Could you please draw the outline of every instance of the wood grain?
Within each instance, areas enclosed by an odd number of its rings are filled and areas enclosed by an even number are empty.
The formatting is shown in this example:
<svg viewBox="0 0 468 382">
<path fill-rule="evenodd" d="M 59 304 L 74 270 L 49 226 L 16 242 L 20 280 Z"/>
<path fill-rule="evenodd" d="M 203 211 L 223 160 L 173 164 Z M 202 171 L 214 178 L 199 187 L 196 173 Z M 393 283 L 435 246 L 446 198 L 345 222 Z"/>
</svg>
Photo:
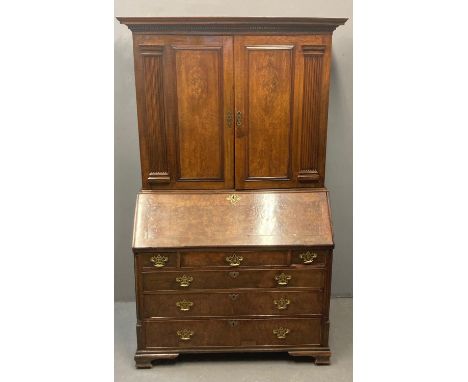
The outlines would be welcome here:
<svg viewBox="0 0 468 382">
<path fill-rule="evenodd" d="M 160 248 L 208 247 L 283 246 L 332 246 L 333 242 L 328 204 L 328 192 L 324 190 L 317 190 L 313 192 L 300 191 L 266 192 L 236 192 L 240 200 L 234 204 L 227 199 L 232 193 L 220 191 L 202 192 L 204 191 L 147 193 L 143 192 L 138 195 L 135 220 L 133 249 L 138 250 L 145 248 Z"/>
<path fill-rule="evenodd" d="M 320 344 L 321 330 L 321 318 L 309 318 L 305 319 L 295 318 L 279 318 L 275 319 L 243 319 L 229 320 L 225 319 L 195 320 L 144 321 L 144 331 L 146 339 L 147 349 L 156 348 L 191 348 L 197 346 L 208 346 L 212 347 L 221 346 L 280 346 L 303 345 L 316 346 Z M 190 329 L 194 333 L 190 340 L 184 341 L 179 339 L 177 331 L 184 328 Z M 285 339 L 278 339 L 272 330 L 281 327 L 288 328 L 290 331 Z"/>
<path fill-rule="evenodd" d="M 290 177 L 290 150 L 292 92 L 292 46 L 288 45 L 280 46 L 247 46 L 246 61 L 248 83 L 246 87 L 248 103 L 244 118 L 248 123 L 248 138 L 247 174 L 247 179 L 276 178 L 281 179 Z"/>
<path fill-rule="evenodd" d="M 232 127 L 227 124 L 226 115 L 234 109 L 232 60 L 232 37 L 203 36 L 159 36 L 137 35 L 134 37 L 135 55 L 135 72 L 139 123 L 143 189 L 213 189 L 232 188 L 234 184 L 234 132 Z M 149 58 L 149 52 L 153 52 L 154 57 Z"/>
<path fill-rule="evenodd" d="M 257 291 L 234 290 L 230 291 L 204 292 L 164 293 L 160 292 L 152 294 L 144 293 L 144 308 L 144 319 L 152 318 L 197 317 L 232 316 L 255 316 L 314 315 L 321 314 L 323 293 L 318 290 L 296 291 L 287 290 L 275 291 Z M 183 311 L 178 308 L 176 303 L 183 300 L 193 303 L 188 311 Z M 289 302 L 284 309 L 278 309 L 276 301 L 286 298 Z"/>
<path fill-rule="evenodd" d="M 315 35 L 313 36 L 234 36 L 235 109 L 242 114 L 242 124 L 236 127 L 235 161 L 236 165 L 235 185 L 237 189 L 292 188 L 309 187 L 323 187 L 324 176 L 326 136 L 326 113 L 329 82 L 328 78 L 331 37 Z"/>
<path fill-rule="evenodd" d="M 192 47 L 184 47 L 175 45 L 177 90 L 178 118 L 179 180 L 195 180 L 206 179 L 223 181 L 223 136 L 224 128 L 223 123 L 222 72 L 222 52 L 221 47 L 214 48 Z"/>
<path fill-rule="evenodd" d="M 269 269 L 240 269 L 231 271 L 211 270 L 172 271 L 158 272 L 142 272 L 142 291 L 176 290 L 181 291 L 203 289 L 228 289 L 251 288 L 278 288 L 282 289 L 291 288 L 323 288 L 326 274 L 322 269 L 292 269 L 282 268 L 273 270 Z M 284 287 L 279 285 L 275 277 L 282 274 L 292 277 Z M 188 287 L 182 287 L 176 279 L 183 276 L 187 276 L 193 278 Z"/>
</svg>

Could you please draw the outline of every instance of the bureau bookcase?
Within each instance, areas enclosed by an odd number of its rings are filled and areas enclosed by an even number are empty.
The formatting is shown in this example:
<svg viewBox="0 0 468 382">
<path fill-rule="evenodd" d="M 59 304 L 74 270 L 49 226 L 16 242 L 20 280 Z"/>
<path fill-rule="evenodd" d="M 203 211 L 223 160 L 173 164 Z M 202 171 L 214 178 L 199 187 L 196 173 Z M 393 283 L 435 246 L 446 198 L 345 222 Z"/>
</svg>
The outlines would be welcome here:
<svg viewBox="0 0 468 382">
<path fill-rule="evenodd" d="M 287 351 L 291 354 L 313 356 L 317 364 L 329 364 L 328 318 L 333 241 L 327 191 L 324 187 L 332 32 L 347 19 L 289 18 L 125 18 L 117 18 L 132 31 L 141 165 L 142 189 L 137 200 L 133 248 L 135 259 L 138 346 L 135 358 L 137 367 L 151 367 L 153 360 L 176 357 L 183 352 Z"/>
</svg>

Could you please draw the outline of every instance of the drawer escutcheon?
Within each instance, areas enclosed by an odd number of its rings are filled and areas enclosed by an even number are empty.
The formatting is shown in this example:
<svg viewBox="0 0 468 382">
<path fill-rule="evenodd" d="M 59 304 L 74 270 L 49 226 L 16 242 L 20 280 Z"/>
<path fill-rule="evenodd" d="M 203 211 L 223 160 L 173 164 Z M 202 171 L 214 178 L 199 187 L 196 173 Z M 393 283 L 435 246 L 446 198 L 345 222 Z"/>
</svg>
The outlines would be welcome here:
<svg viewBox="0 0 468 382">
<path fill-rule="evenodd" d="M 289 332 L 290 334 L 290 330 L 287 328 L 279 327 L 281 328 L 274 329 L 273 332 L 277 337 L 279 339 L 284 339 Z"/>
<path fill-rule="evenodd" d="M 177 277 L 176 279 L 176 283 L 177 281 L 181 287 L 188 287 L 193 280 L 193 277 L 191 276 L 182 275 L 181 277 Z"/>
<path fill-rule="evenodd" d="M 152 256 L 150 259 L 150 261 L 153 265 L 155 267 L 164 267 L 166 262 L 168 261 L 168 257 L 157 254 L 156 256 Z"/>
<path fill-rule="evenodd" d="M 230 195 L 225 199 L 230 202 L 231 202 L 232 205 L 235 205 L 240 201 L 241 197 L 235 194 L 232 194 Z"/>
<path fill-rule="evenodd" d="M 235 271 L 231 272 L 229 272 L 229 276 L 232 278 L 237 278 L 239 276 L 239 272 Z"/>
<path fill-rule="evenodd" d="M 314 262 L 318 255 L 309 251 L 306 252 L 299 255 L 301 256 L 299 256 L 303 261 L 304 264 L 310 264 Z"/>
<path fill-rule="evenodd" d="M 186 329 L 182 329 L 177 331 L 177 335 L 178 335 L 180 339 L 186 341 L 186 340 L 190 340 L 194 333 L 192 330 Z"/>
</svg>

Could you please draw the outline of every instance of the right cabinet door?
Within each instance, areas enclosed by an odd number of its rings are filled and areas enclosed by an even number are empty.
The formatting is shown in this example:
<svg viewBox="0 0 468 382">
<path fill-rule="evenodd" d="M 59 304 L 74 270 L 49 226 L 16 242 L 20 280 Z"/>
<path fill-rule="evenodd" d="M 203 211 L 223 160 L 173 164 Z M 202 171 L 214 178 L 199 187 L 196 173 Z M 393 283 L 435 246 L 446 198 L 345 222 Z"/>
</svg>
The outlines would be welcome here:
<svg viewBox="0 0 468 382">
<path fill-rule="evenodd" d="M 235 184 L 237 189 L 323 187 L 324 181 L 329 79 L 331 44 L 331 35 L 297 36 L 238 36 L 234 37 L 235 77 L 235 124 L 236 128 L 235 149 Z"/>
</svg>

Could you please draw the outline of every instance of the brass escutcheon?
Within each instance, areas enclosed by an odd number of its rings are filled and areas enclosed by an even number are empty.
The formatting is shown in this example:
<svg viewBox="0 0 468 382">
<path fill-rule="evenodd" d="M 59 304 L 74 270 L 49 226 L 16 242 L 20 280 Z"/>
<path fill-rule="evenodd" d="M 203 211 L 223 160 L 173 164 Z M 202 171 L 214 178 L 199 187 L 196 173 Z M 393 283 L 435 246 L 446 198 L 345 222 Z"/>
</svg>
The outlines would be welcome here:
<svg viewBox="0 0 468 382">
<path fill-rule="evenodd" d="M 278 310 L 284 310 L 288 308 L 286 307 L 290 304 L 290 300 L 286 298 L 281 297 L 279 300 L 274 300 L 274 304 L 275 304 Z"/>
<path fill-rule="evenodd" d="M 229 276 L 232 278 L 235 278 L 239 276 L 239 272 L 235 271 L 231 271 L 233 272 L 229 272 Z"/>
<path fill-rule="evenodd" d="M 182 275 L 181 277 L 177 277 L 176 280 L 180 285 L 182 287 L 188 287 L 193 280 L 193 277 L 191 276 Z"/>
<path fill-rule="evenodd" d="M 279 274 L 281 275 L 276 275 L 275 277 L 275 281 L 276 279 L 278 285 L 282 286 L 283 285 L 287 285 L 289 281 L 292 277 L 291 276 L 284 273 Z"/>
<path fill-rule="evenodd" d="M 233 194 L 229 195 L 226 199 L 226 200 L 230 201 L 232 205 L 236 205 L 240 200 L 241 198 L 239 196 L 235 194 Z"/>
<path fill-rule="evenodd" d="M 280 327 L 281 328 L 274 329 L 273 332 L 277 337 L 278 339 L 282 339 L 286 338 L 286 336 L 290 331 L 290 330 L 286 328 Z"/>
<path fill-rule="evenodd" d="M 242 125 L 242 113 L 241 111 L 237 111 L 236 114 L 236 126 L 239 127 Z"/>
<path fill-rule="evenodd" d="M 239 294 L 235 293 L 231 293 L 230 295 L 229 293 L 229 298 L 234 301 L 238 299 L 237 298 L 239 297 Z"/>
<path fill-rule="evenodd" d="M 184 300 L 176 302 L 176 306 L 180 308 L 181 311 L 189 311 L 192 306 L 194 305 L 193 302 L 189 301 L 184 299 Z"/>
<path fill-rule="evenodd" d="M 313 253 L 308 251 L 306 252 L 299 255 L 301 256 L 299 256 L 303 261 L 304 264 L 310 264 L 314 262 L 318 255 L 315 253 Z"/>
<path fill-rule="evenodd" d="M 234 327 L 238 325 L 238 321 L 236 320 L 228 320 L 229 325 L 232 327 Z"/>
<path fill-rule="evenodd" d="M 194 332 L 192 330 L 186 329 L 182 329 L 177 331 L 177 335 L 179 336 L 181 340 L 190 340 L 191 336 L 193 336 Z"/>
<path fill-rule="evenodd" d="M 168 257 L 164 256 L 162 256 L 159 254 L 155 255 L 157 256 L 152 256 L 150 259 L 150 261 L 153 265 L 155 267 L 164 267 L 166 262 L 168 261 Z"/>
<path fill-rule="evenodd" d="M 240 264 L 243 260 L 243 256 L 238 255 L 235 253 L 232 254 L 232 255 L 225 258 L 225 259 L 229 264 L 231 266 L 239 266 Z"/>
</svg>

